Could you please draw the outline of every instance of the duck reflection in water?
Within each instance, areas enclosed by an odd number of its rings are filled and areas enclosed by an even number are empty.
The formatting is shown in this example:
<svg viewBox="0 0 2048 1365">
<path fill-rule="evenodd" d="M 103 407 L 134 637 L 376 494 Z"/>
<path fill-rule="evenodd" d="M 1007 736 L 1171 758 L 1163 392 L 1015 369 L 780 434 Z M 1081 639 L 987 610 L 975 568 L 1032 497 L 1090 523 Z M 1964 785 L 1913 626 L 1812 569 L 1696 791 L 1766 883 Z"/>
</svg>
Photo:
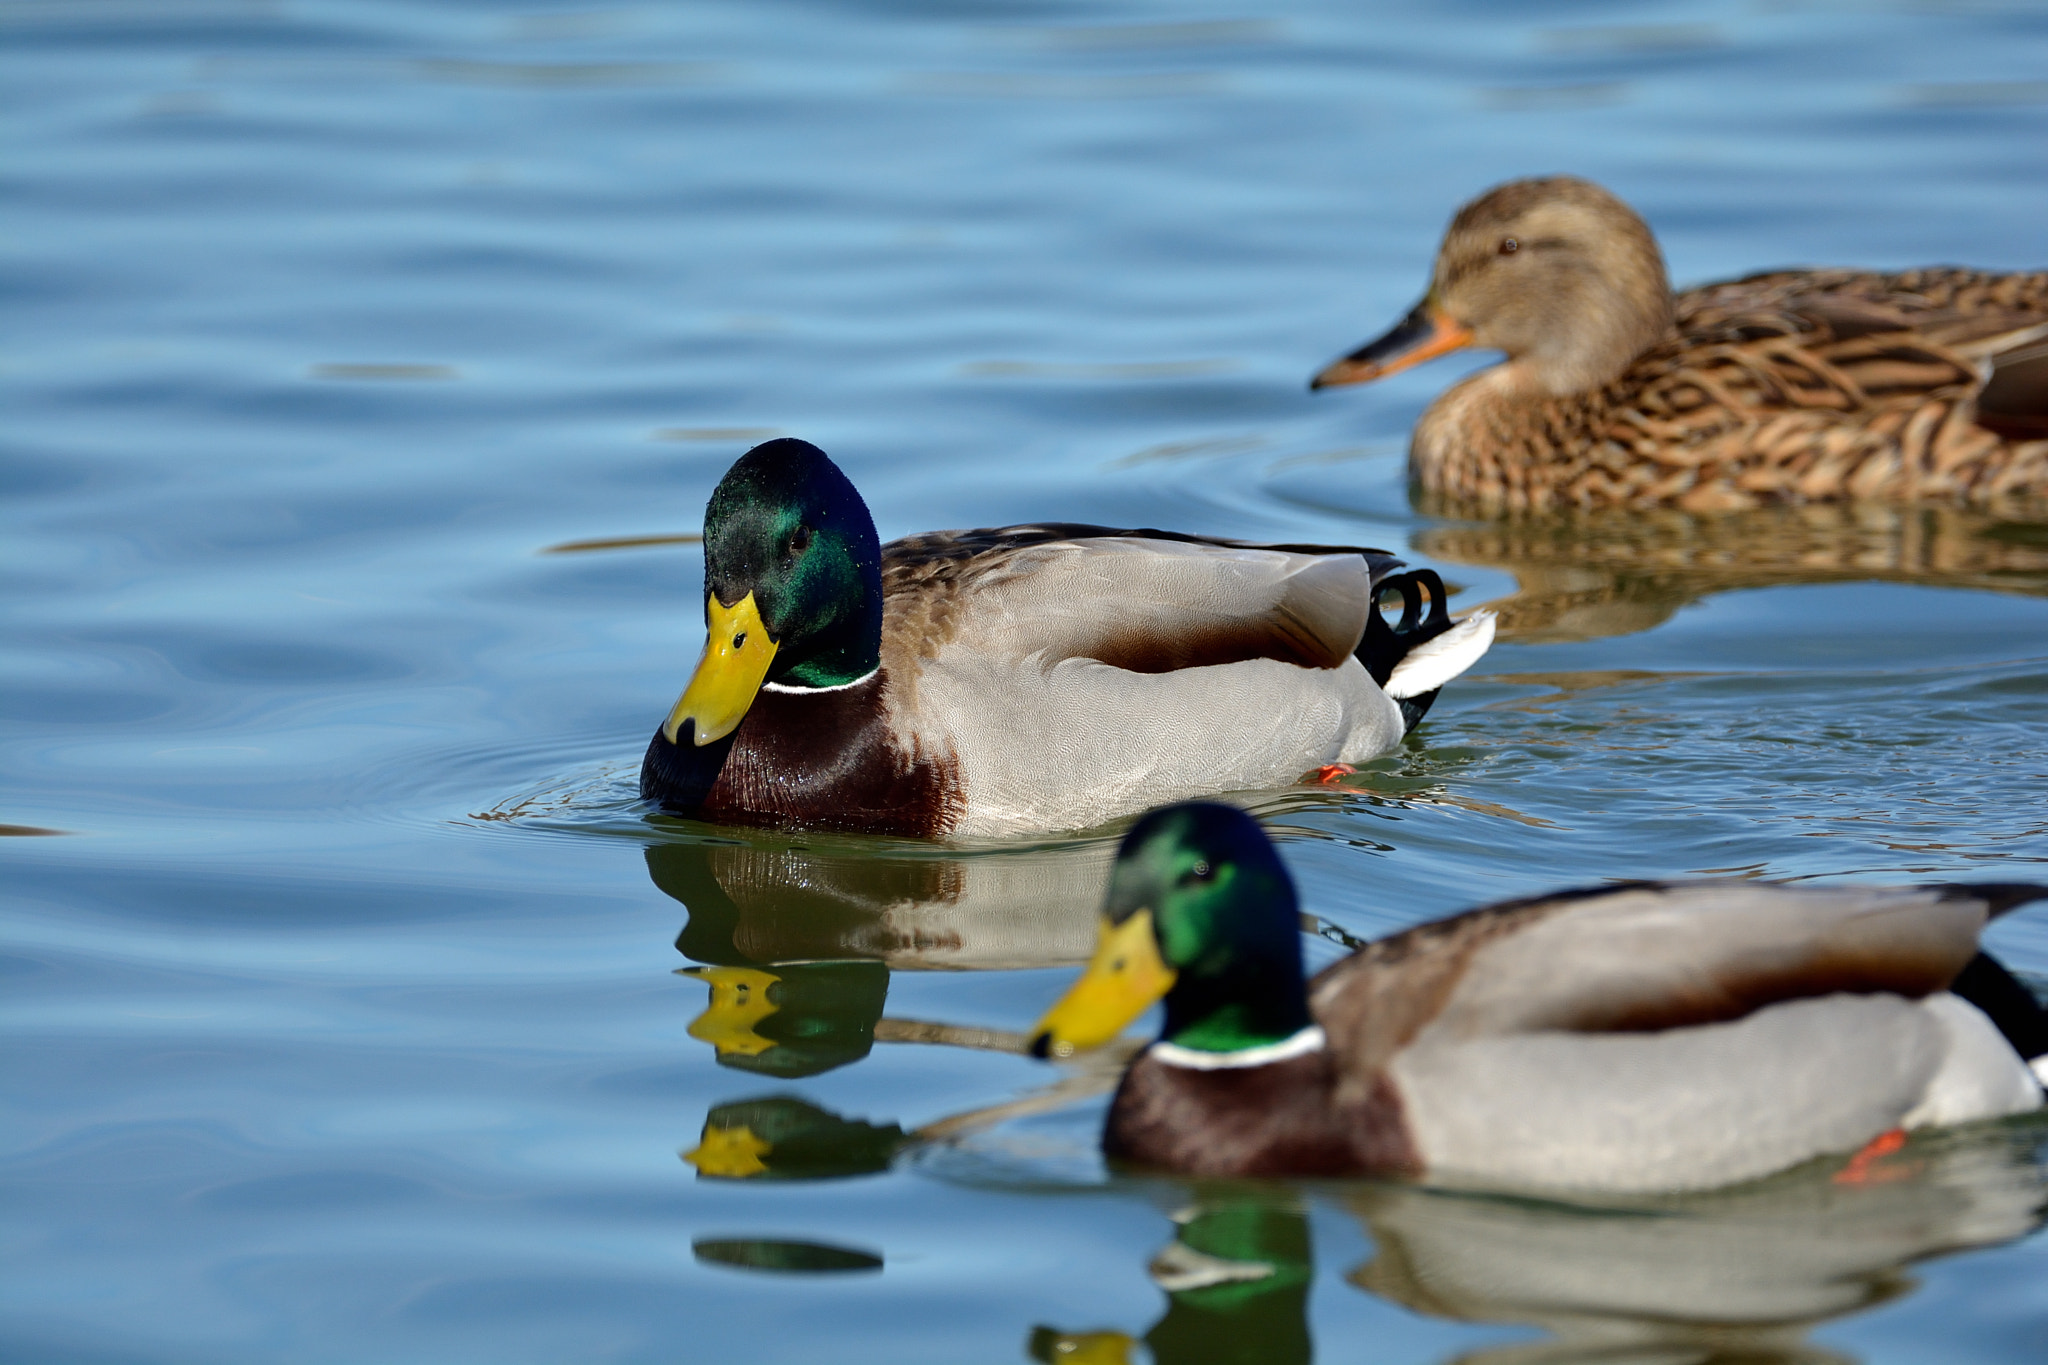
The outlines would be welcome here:
<svg viewBox="0 0 2048 1365">
<path fill-rule="evenodd" d="M 697 1144 L 678 1154 L 702 1178 L 767 1181 L 833 1179 L 875 1174 L 887 1170 L 897 1157 L 915 1146 L 953 1142 L 1013 1119 L 1061 1108 L 1110 1091 L 1135 1048 L 1122 1047 L 1080 1060 L 1060 1080 L 1012 1100 L 950 1115 L 907 1131 L 898 1124 L 846 1118 L 794 1095 L 770 1095 L 714 1105 L 706 1116 Z M 1022 1055 L 1026 1045 L 1021 1034 L 998 1034 L 988 1038 L 927 1037 L 918 1041 L 952 1042 Z"/>
<path fill-rule="evenodd" d="M 1458 1365 L 1838 1365 L 1854 1358 L 1807 1340 L 1811 1328 L 1912 1292 L 1909 1265 L 1934 1256 L 2011 1241 L 2039 1227 L 2048 1190 L 2041 1162 L 2048 1149 L 2048 1122 L 2030 1118 L 1922 1136 L 1876 1160 L 1825 1160 L 1761 1182 L 1712 1193 L 1581 1203 L 1387 1184 L 1313 1188 L 1317 1196 L 1338 1198 L 1362 1221 L 1376 1248 L 1370 1259 L 1346 1276 L 1350 1283 L 1407 1310 L 1450 1321 L 1538 1328 L 1544 1337 L 1449 1356 Z M 1168 1299 L 1167 1310 L 1142 1338 L 1154 1365 L 1305 1362 L 1313 1358 L 1306 1305 L 1313 1275 L 1308 1221 L 1286 1187 L 1198 1187 L 1169 1244 L 1147 1268 Z M 1067 1331 L 1040 1325 L 1028 1335 L 1028 1354 L 1050 1365 L 1103 1365 L 1139 1360 L 1138 1338 L 1117 1330 Z"/>
<path fill-rule="evenodd" d="M 1308 1299 L 1313 1277 L 1309 1222 L 1300 1203 L 1278 1188 L 1269 1193 L 1198 1193 L 1194 1203 L 1175 1215 L 1176 1237 L 1147 1264 L 1150 1277 L 1168 1296 L 1168 1309 L 1142 1338 L 1155 1365 L 1305 1365 L 1314 1358 L 1308 1320 Z M 1122 1365 L 1136 1358 L 1137 1339 L 1115 1329 L 1072 1333 L 1041 1325 L 1032 1330 L 1026 1346 L 1031 1357 L 1048 1365 Z"/>
<path fill-rule="evenodd" d="M 876 1041 L 929 1042 L 1017 1050 L 1022 1042 L 995 1031 L 884 1017 L 890 971 L 1008 969 L 1071 964 L 1085 960 L 1093 946 L 1093 907 L 1101 899 L 1115 845 L 1102 841 L 947 857 L 900 841 L 832 837 L 735 839 L 723 831 L 715 840 L 655 844 L 645 851 L 652 881 L 689 912 L 674 946 L 696 965 L 678 970 L 705 982 L 711 994 L 689 1035 L 714 1047 L 720 1065 L 787 1079 L 818 1074 L 865 1058 Z"/>
<path fill-rule="evenodd" d="M 701 1177 L 776 1181 L 845 1178 L 883 1172 L 910 1139 L 900 1125 L 843 1118 L 794 1095 L 775 1095 L 715 1105 L 707 1116 L 698 1144 L 680 1155 Z"/>
<path fill-rule="evenodd" d="M 1613 510 L 1494 519 L 1467 505 L 1425 496 L 1420 509 L 1441 520 L 1415 536 L 1416 552 L 1447 563 L 1502 569 L 1516 576 L 1516 592 L 1492 603 L 1503 639 L 1525 644 L 1579 641 L 1650 630 L 1691 602 L 1722 592 L 1773 586 L 1870 581 L 2048 596 L 2048 508 L 2029 520 L 1957 508 L 1841 503 L 1770 507 L 1744 512 L 1699 515 L 1675 509 Z"/>
</svg>

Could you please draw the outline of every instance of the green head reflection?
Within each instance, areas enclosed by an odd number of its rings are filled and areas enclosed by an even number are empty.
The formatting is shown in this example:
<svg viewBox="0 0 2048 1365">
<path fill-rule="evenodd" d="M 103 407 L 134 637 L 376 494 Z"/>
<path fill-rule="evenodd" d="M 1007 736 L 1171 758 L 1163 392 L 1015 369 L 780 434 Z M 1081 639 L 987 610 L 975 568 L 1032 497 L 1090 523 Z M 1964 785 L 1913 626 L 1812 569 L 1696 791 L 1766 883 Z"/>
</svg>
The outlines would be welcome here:
<svg viewBox="0 0 2048 1365">
<path fill-rule="evenodd" d="M 680 969 L 681 973 L 705 981 L 711 990 L 705 1010 L 688 1026 L 690 1036 L 712 1045 L 720 1065 L 783 1078 L 811 1076 L 861 1059 L 871 1051 L 875 1024 L 882 1015 L 888 987 L 888 968 L 872 961 L 755 967 L 729 965 Z"/>
<path fill-rule="evenodd" d="M 1168 1297 L 1167 1311 L 1143 1338 L 1155 1365 L 1305 1365 L 1313 1358 L 1306 1311 L 1313 1270 L 1309 1224 L 1300 1209 L 1289 1203 L 1249 1198 L 1199 1204 L 1179 1217 L 1176 1239 L 1154 1257 L 1147 1270 Z M 1069 1333 L 1043 1326 L 1033 1329 L 1026 1347 L 1031 1357 L 1048 1365 L 1123 1365 L 1132 1360 L 1136 1339 L 1115 1331 Z"/>
<path fill-rule="evenodd" d="M 715 874 L 720 845 L 676 844 L 650 847 L 646 854 L 655 885 L 687 907 L 690 916 L 676 940 L 677 950 L 701 965 L 679 970 L 704 982 L 710 990 L 704 1009 L 689 1026 L 689 1036 L 711 1045 L 720 1065 L 788 1080 L 817 1074 L 863 1059 L 872 1050 L 874 1029 L 884 1010 L 888 986 L 888 966 L 873 960 L 777 962 L 774 954 L 743 945 L 743 913 Z M 788 918 L 801 922 L 806 907 L 792 904 Z"/>
<path fill-rule="evenodd" d="M 771 1096 L 715 1106 L 708 1114 L 697 1146 L 680 1154 L 684 1161 L 695 1168 L 700 1178 L 791 1180 L 829 1179 L 871 1174 L 885 1170 L 907 1138 L 900 1126 L 846 1119 L 793 1096 Z"/>
</svg>

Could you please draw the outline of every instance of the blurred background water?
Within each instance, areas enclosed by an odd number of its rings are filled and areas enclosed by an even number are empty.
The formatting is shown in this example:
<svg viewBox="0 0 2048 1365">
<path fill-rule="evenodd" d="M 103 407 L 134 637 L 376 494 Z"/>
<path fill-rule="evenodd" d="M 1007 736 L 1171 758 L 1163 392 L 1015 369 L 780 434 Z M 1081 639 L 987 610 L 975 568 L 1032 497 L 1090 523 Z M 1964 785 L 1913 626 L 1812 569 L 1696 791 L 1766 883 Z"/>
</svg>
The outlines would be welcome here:
<svg viewBox="0 0 2048 1365">
<path fill-rule="evenodd" d="M 1847 1193 L 1812 1172 L 1727 1197 L 1615 1211 L 1368 1189 L 1203 1190 L 1106 1177 L 1092 1151 L 1103 1069 L 1056 1072 L 1013 1052 L 1084 946 L 1114 832 L 987 850 L 715 833 L 647 816 L 632 796 L 639 752 L 695 659 L 701 560 L 688 544 L 547 553 L 571 542 L 691 533 L 724 466 L 769 433 L 817 440 L 853 474 L 884 533 L 1051 518 L 1391 547 L 1504 610 L 1504 639 L 1408 744 L 1339 790 L 1265 801 L 1324 934 L 1312 953 L 1480 900 L 1604 877 L 1707 872 L 1831 878 L 2042 877 L 2048 856 L 2048 523 L 1876 508 L 1486 525 L 1411 508 L 1401 469 L 1406 429 L 1455 364 L 1311 399 L 1306 376 L 1407 309 L 1453 207 L 1503 177 L 1567 170 L 1602 180 L 1647 214 L 1681 283 L 1789 264 L 2048 266 L 2048 11 L 2020 0 L 1395 6 L 1170 2 L 531 4 L 346 0 L 2 0 L 0 435 L 4 1117 L 0 1357 L 28 1361 L 1075 1360 L 2040 1360 L 2048 1349 L 2039 1125 L 1919 1141 L 1879 1187 Z M 1995 949 L 2039 986 L 2048 975 L 2048 916 L 1998 926 Z"/>
</svg>

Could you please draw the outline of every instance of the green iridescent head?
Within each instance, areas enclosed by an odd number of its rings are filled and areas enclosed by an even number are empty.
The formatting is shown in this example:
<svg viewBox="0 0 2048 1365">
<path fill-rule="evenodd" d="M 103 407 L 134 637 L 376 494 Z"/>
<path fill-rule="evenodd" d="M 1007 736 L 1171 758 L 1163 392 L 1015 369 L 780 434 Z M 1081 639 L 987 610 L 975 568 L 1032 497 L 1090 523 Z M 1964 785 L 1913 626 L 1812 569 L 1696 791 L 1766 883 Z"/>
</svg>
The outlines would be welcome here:
<svg viewBox="0 0 2048 1365">
<path fill-rule="evenodd" d="M 1126 834 L 1112 875 L 1097 954 L 1079 982 L 1042 1020 L 1032 1047 L 1041 1056 L 1105 1043 L 1155 1000 L 1165 999 L 1166 1016 L 1162 1039 L 1205 1051 L 1230 1051 L 1279 1041 L 1309 1025 L 1295 892 L 1273 846 L 1256 822 L 1235 807 L 1193 802 L 1149 813 Z"/>
<path fill-rule="evenodd" d="M 705 516 L 706 644 L 704 658 L 662 730 L 672 744 L 682 744 L 685 728 L 699 747 L 736 730 L 763 684 L 828 688 L 859 680 L 878 667 L 882 617 L 880 546 L 869 511 L 850 481 L 822 451 L 805 441 L 784 438 L 757 445 L 732 466 L 710 497 Z"/>
</svg>

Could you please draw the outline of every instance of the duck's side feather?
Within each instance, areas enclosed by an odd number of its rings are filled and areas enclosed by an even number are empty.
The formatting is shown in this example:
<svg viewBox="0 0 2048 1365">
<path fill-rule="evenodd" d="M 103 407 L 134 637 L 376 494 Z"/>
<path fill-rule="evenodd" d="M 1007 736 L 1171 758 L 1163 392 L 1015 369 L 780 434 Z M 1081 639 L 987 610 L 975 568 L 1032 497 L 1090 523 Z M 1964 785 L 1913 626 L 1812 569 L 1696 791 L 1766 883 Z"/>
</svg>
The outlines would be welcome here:
<svg viewBox="0 0 2048 1365">
<path fill-rule="evenodd" d="M 1849 1153 L 1885 1129 L 1992 1117 L 2039 1107 L 2041 1094 L 2031 1075 L 1974 1008 L 1944 992 L 1917 1001 L 1892 994 L 1837 994 L 1776 1003 L 1734 1021 L 1644 1033 L 1530 1032 L 1455 1040 L 1425 1033 L 1388 1068 L 1419 1154 L 1432 1179 L 1573 1188 L 1664 1190 L 1714 1187 L 1753 1178 L 1829 1153 Z"/>
<path fill-rule="evenodd" d="M 957 756 L 966 805 L 952 832 L 974 836 L 1094 825 L 1165 801 L 1288 784 L 1323 763 L 1359 761 L 1396 745 L 1406 729 L 1400 707 L 1377 688 L 1356 656 L 1372 615 L 1373 576 L 1385 577 L 1398 563 L 1378 552 L 1332 547 L 1272 548 L 1188 537 L 1059 526 L 941 534 L 893 544 L 885 550 L 884 666 L 894 727 L 928 752 Z"/>
<path fill-rule="evenodd" d="M 1990 908 L 1980 899 L 1944 896 L 1938 888 L 1789 887 L 1741 881 L 1647 887 L 1583 900 L 1512 935 L 1479 947 L 1431 1026 L 1453 1037 L 1547 1031 L 1644 1032 L 1737 1019 L 1774 1002 L 1845 992 L 1887 992 L 1915 999 L 1946 988 L 1973 956 Z"/>
<path fill-rule="evenodd" d="M 1457 1038 L 1535 1031 L 1640 1032 L 1731 1020 L 1774 1002 L 1837 992 L 1887 992 L 1915 999 L 1946 988 L 1977 953 L 1977 935 L 1990 916 L 2048 892 L 2025 885 L 1791 888 L 1752 881 L 1626 883 L 1487 906 L 1390 936 L 1327 968 L 1311 982 L 1311 1009 L 1333 1040 L 1366 1067 L 1375 1067 L 1427 1026 Z"/>
<path fill-rule="evenodd" d="M 1082 657 L 1052 663 L 949 649 L 923 665 L 918 678 L 915 709 L 902 722 L 927 751 L 957 754 L 967 805 L 953 832 L 974 838 L 1040 830 L 1087 828 L 1167 802 L 1289 785 L 1322 764 L 1361 762 L 1398 745 L 1406 729 L 1399 705 L 1378 688 L 1355 658 L 1333 669 L 1310 669 L 1264 657 L 1160 673 L 1134 672 Z"/>
<path fill-rule="evenodd" d="M 1341 1104 L 1355 1105 L 1389 1085 L 1429 1173 L 1549 1185 L 1672 1188 L 1728 1183 L 1861 1142 L 1884 1127 L 1957 1121 L 2032 1108 L 2041 1098 L 2025 1065 L 1982 1013 L 1945 989 L 1977 954 L 1977 935 L 1990 916 L 2048 892 L 2028 885 L 1794 888 L 1751 882 L 1624 884 L 1490 906 L 1386 938 L 1327 968 L 1311 983 L 1311 1012 L 1329 1035 Z"/>
<path fill-rule="evenodd" d="M 1612 894 L 1609 886 L 1486 905 L 1381 938 L 1323 969 L 1309 981 L 1309 1012 L 1325 1029 L 1346 1076 L 1369 1080 L 1382 1072 L 1393 1056 L 1439 1013 L 1447 996 L 1459 983 L 1474 952 L 1489 941 L 1514 934 L 1570 907 L 1575 901 Z"/>
</svg>

